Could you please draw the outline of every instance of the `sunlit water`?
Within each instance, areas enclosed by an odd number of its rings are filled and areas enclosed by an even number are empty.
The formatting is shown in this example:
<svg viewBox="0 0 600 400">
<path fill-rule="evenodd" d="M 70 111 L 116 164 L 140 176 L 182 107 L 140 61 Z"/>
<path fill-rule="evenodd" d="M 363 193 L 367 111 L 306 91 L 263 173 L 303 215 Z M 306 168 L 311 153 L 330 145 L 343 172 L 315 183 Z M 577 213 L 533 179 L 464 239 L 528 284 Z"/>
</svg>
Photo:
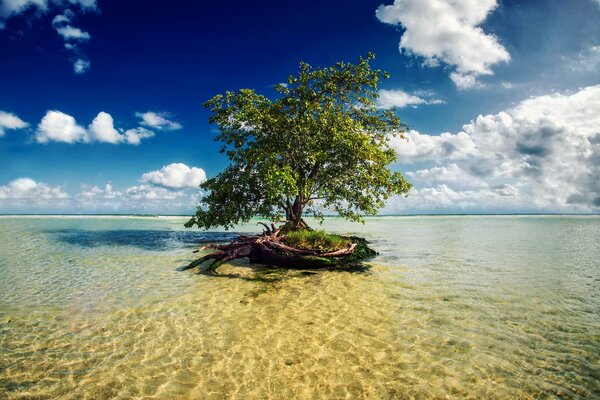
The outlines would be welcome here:
<svg viewBox="0 0 600 400">
<path fill-rule="evenodd" d="M 195 258 L 191 251 L 197 243 L 232 238 L 232 233 L 204 233 L 182 229 L 184 218 L 0 218 L 0 398 L 71 399 L 147 398 L 152 399 L 238 399 L 345 398 L 354 399 L 455 398 L 526 399 L 533 398 L 600 398 L 600 217 L 507 217 L 371 217 L 364 226 L 329 218 L 324 225 L 329 230 L 366 236 L 381 255 L 372 260 L 372 270 L 362 273 L 256 271 L 244 263 L 223 266 L 218 277 L 176 270 Z M 239 227 L 238 232 L 257 231 L 255 224 Z"/>
</svg>

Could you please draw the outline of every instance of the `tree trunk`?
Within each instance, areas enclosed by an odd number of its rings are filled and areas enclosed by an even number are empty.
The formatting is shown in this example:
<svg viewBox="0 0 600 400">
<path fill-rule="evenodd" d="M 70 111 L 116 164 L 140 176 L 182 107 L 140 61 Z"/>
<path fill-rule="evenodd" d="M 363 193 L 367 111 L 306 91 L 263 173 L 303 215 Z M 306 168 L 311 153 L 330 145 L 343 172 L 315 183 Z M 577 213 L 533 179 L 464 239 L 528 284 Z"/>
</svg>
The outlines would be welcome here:
<svg viewBox="0 0 600 400">
<path fill-rule="evenodd" d="M 298 195 L 295 199 L 293 204 L 286 209 L 286 224 L 283 230 L 286 231 L 304 229 L 311 229 L 302 218 L 304 205 L 302 196 Z"/>
</svg>

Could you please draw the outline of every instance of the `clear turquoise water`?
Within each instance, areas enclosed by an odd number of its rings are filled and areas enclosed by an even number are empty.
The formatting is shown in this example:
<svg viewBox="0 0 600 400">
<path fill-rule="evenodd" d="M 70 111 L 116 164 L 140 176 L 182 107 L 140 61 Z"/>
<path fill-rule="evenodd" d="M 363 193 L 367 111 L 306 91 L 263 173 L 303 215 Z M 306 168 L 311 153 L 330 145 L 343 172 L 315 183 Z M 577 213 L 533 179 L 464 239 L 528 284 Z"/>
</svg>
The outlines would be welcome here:
<svg viewBox="0 0 600 400">
<path fill-rule="evenodd" d="M 230 239 L 231 233 L 184 231 L 182 218 L 0 218 L 0 398 L 124 398 L 215 398 L 458 398 L 600 398 L 600 217 L 550 216 L 373 217 L 364 226 L 327 218 L 325 229 L 367 237 L 379 252 L 368 273 L 276 273 L 254 270 L 244 263 L 223 266 L 219 278 L 176 269 L 195 258 L 191 251 L 199 242 Z M 259 229 L 249 223 L 236 231 L 251 232 Z"/>
</svg>

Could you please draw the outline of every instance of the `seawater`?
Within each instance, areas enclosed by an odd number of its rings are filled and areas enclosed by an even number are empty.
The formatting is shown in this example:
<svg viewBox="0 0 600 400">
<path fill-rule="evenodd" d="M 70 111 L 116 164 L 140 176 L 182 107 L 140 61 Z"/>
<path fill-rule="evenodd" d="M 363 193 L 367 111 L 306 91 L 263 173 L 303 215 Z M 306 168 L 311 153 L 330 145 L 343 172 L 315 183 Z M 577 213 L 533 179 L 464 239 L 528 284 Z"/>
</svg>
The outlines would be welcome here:
<svg viewBox="0 0 600 400">
<path fill-rule="evenodd" d="M 15 399 L 292 399 L 334 399 L 475 398 L 479 399 L 600 398 L 600 216 L 426 216 L 368 218 L 365 226 L 327 217 L 324 229 L 366 237 L 381 254 L 370 261 L 371 269 L 361 273 L 284 271 L 257 269 L 242 261 L 222 266 L 218 277 L 176 270 L 197 257 L 191 252 L 199 243 L 229 240 L 238 233 L 259 231 L 254 221 L 231 232 L 184 230 L 184 218 L 70 218 L 0 217 L 0 398 Z"/>
</svg>

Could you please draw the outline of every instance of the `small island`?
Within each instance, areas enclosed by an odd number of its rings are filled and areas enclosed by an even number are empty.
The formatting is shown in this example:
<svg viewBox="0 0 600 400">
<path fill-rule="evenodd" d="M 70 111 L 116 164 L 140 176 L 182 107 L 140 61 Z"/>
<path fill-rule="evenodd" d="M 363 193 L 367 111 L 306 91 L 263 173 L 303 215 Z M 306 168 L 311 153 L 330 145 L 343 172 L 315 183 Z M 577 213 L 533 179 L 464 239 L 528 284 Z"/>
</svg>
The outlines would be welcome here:
<svg viewBox="0 0 600 400">
<path fill-rule="evenodd" d="M 249 89 L 217 95 L 203 105 L 211 110 L 210 123 L 215 125 L 220 133 L 214 138 L 222 144 L 220 150 L 231 161 L 225 170 L 202 184 L 201 188 L 205 193 L 195 215 L 184 225 L 189 228 L 195 226 L 202 229 L 221 227 L 229 229 L 256 216 L 267 219 L 270 223 L 259 222 L 265 228 L 261 234 L 242 236 L 226 244 L 210 244 L 199 250 L 216 250 L 190 263 L 185 269 L 194 268 L 210 260 L 209 272 L 214 272 L 222 263 L 240 258 L 248 258 L 251 262 L 286 268 L 319 269 L 337 269 L 346 267 L 376 254 L 363 238 L 334 235 L 309 227 L 302 216 L 312 214 L 320 223 L 328 212 L 353 221 L 364 222 L 363 215 L 375 215 L 391 195 L 407 195 L 411 186 L 401 173 L 390 171 L 389 166 L 396 161 L 396 152 L 387 145 L 391 137 L 402 136 L 406 127 L 395 114 L 395 109 L 381 110 L 376 107 L 380 81 L 389 78 L 389 73 L 371 68 L 370 62 L 375 56 L 371 52 L 356 63 L 338 62 L 329 67 L 317 68 L 301 62 L 298 74 L 289 76 L 286 83 L 275 85 L 276 99 L 270 99 Z"/>
</svg>

